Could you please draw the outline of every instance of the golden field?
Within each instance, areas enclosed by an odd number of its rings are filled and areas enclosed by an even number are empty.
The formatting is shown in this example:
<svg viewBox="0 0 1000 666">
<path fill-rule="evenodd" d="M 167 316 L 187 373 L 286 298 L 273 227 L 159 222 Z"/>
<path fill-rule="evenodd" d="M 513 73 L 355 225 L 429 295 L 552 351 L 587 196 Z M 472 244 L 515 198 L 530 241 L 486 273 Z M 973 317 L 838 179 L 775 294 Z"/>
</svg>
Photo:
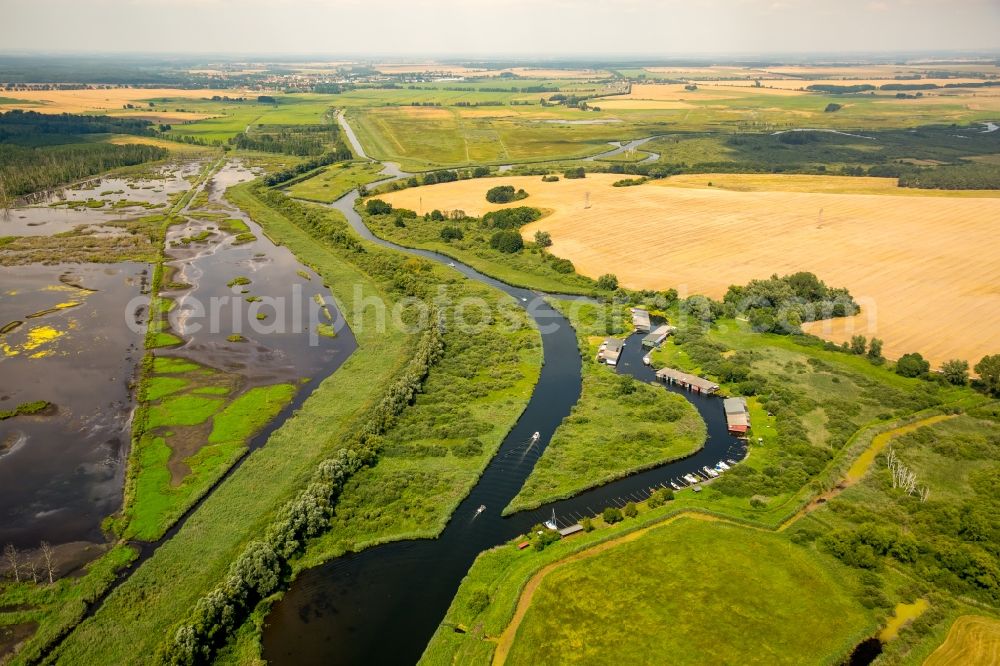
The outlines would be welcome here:
<svg viewBox="0 0 1000 666">
<path fill-rule="evenodd" d="M 1000 664 L 1000 620 L 978 616 L 962 616 L 954 622 L 943 644 L 924 662 L 924 666 L 960 666 L 982 664 Z"/>
<path fill-rule="evenodd" d="M 552 212 L 522 230 L 526 239 L 541 229 L 553 234 L 552 253 L 572 260 L 580 273 L 594 277 L 613 271 L 626 287 L 658 289 L 674 287 L 683 295 L 704 294 L 720 299 L 730 284 L 802 270 L 812 271 L 832 286 L 846 286 L 865 309 L 859 317 L 812 324 L 808 330 L 840 342 L 856 333 L 883 338 L 888 357 L 918 350 L 936 364 L 955 357 L 977 361 L 983 354 L 1000 352 L 1000 243 L 1000 193 L 963 193 L 959 197 L 943 191 L 900 190 L 891 179 L 770 175 L 704 175 L 677 177 L 636 187 L 611 187 L 621 176 L 593 173 L 585 179 L 544 183 L 535 176 L 462 181 L 410 189 L 382 196 L 391 204 L 419 211 L 461 209 L 474 216 L 502 207 L 485 201 L 485 190 L 500 183 L 526 189 L 529 199 L 511 205 L 530 205 Z"/>
<path fill-rule="evenodd" d="M 208 99 L 215 95 L 224 96 L 239 96 L 247 93 L 243 91 L 202 89 L 198 90 L 134 88 L 115 88 L 109 89 L 47 90 L 3 91 L 1 97 L 23 100 L 23 104 L 0 104 L 0 112 L 15 109 L 33 110 L 42 113 L 83 113 L 113 110 L 121 110 L 125 104 L 141 103 L 146 100 L 168 97 L 173 98 Z"/>
</svg>

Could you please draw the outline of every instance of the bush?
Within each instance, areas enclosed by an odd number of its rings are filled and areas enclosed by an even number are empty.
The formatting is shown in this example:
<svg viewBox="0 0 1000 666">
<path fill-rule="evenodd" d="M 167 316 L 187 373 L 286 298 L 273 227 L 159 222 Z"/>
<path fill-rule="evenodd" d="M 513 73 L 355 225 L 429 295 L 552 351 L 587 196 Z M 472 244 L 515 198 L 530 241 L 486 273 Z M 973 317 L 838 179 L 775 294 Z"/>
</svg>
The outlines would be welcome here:
<svg viewBox="0 0 1000 666">
<path fill-rule="evenodd" d="M 895 372 L 900 375 L 906 377 L 921 377 L 927 374 L 930 369 L 930 364 L 918 353 L 905 354 L 896 362 Z"/>
<path fill-rule="evenodd" d="M 382 215 L 391 213 L 393 209 L 391 204 L 379 199 L 371 199 L 366 202 L 365 207 L 366 212 L 371 215 Z"/>
<path fill-rule="evenodd" d="M 758 509 L 762 509 L 766 507 L 768 503 L 766 497 L 759 495 L 753 495 L 750 500 L 750 507 Z"/>
<path fill-rule="evenodd" d="M 549 232 L 538 230 L 540 231 L 536 231 L 534 238 L 535 244 L 541 247 L 549 247 L 552 245 L 552 241 L 551 236 Z"/>
<path fill-rule="evenodd" d="M 500 204 L 520 200 L 525 198 L 529 195 L 522 189 L 515 191 L 514 186 L 504 185 L 494 187 L 489 189 L 486 194 L 487 201 Z"/>
<path fill-rule="evenodd" d="M 602 516 L 605 523 L 609 524 L 614 524 L 623 520 L 623 515 L 620 509 L 613 507 L 608 507 L 603 511 Z"/>
<path fill-rule="evenodd" d="M 482 222 L 485 226 L 497 229 L 503 229 L 507 230 L 518 229 L 522 226 L 541 218 L 541 211 L 535 208 L 523 206 L 513 208 L 505 209 L 488 213 L 483 216 Z"/>
<path fill-rule="evenodd" d="M 576 167 L 578 168 L 570 169 L 564 172 L 563 177 L 567 179 L 581 179 L 586 177 L 586 173 L 583 167 Z"/>
<path fill-rule="evenodd" d="M 469 611 L 476 615 L 477 615 L 484 611 L 489 606 L 490 600 L 488 592 L 483 587 L 472 591 L 466 604 Z"/>
<path fill-rule="evenodd" d="M 628 518 L 634 518 L 638 515 L 638 511 L 635 502 L 629 501 L 625 506 L 623 510 L 623 515 Z"/>
<path fill-rule="evenodd" d="M 554 258 L 551 263 L 553 270 L 561 274 L 569 274 L 574 272 L 575 268 L 571 261 L 567 259 L 558 258 Z"/>
<path fill-rule="evenodd" d="M 512 254 L 519 252 L 523 249 L 523 240 L 518 232 L 514 231 L 498 231 L 490 238 L 490 247 L 500 252 Z"/>
<path fill-rule="evenodd" d="M 580 522 L 581 526 L 585 532 L 593 532 L 594 528 L 592 520 L 588 517 L 584 517 Z"/>
<path fill-rule="evenodd" d="M 441 228 L 440 233 L 441 238 L 447 242 L 454 240 L 462 240 L 464 237 L 464 233 L 460 228 L 452 226 L 445 226 Z"/>
<path fill-rule="evenodd" d="M 542 177 L 542 181 L 545 182 L 556 182 L 560 180 L 559 176 L 555 175 L 546 175 Z"/>
<path fill-rule="evenodd" d="M 600 276 L 597 281 L 597 288 L 606 291 L 616 291 L 619 285 L 617 277 L 613 274 L 608 273 Z"/>
</svg>

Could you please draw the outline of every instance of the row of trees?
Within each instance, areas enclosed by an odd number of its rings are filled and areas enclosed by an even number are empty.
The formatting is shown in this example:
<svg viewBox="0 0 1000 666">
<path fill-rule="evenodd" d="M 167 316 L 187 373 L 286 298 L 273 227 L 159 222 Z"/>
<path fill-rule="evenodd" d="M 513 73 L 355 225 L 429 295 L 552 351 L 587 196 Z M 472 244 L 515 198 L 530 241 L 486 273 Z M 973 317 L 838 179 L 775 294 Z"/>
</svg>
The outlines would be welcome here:
<svg viewBox="0 0 1000 666">
<path fill-rule="evenodd" d="M 58 573 L 54 558 L 54 551 L 50 543 L 46 541 L 42 541 L 36 556 L 23 554 L 12 544 L 7 544 L 3 550 L 3 560 L 6 566 L 9 578 L 18 583 L 30 581 L 36 584 L 43 580 L 47 580 L 49 584 L 53 584 Z"/>
<path fill-rule="evenodd" d="M 216 650 L 261 600 L 278 589 L 289 572 L 289 560 L 304 548 L 306 541 L 319 535 L 328 529 L 337 498 L 348 480 L 365 465 L 373 464 L 378 456 L 382 437 L 419 392 L 432 367 L 444 354 L 443 327 L 436 321 L 421 336 L 414 356 L 401 376 L 389 386 L 379 403 L 373 407 L 362 424 L 333 456 L 320 464 L 308 486 L 295 498 L 282 508 L 262 539 L 251 541 L 230 567 L 225 579 L 196 603 L 189 617 L 175 630 L 163 649 L 163 662 L 180 666 L 210 662 Z"/>
<path fill-rule="evenodd" d="M 140 144 L 118 145 L 106 143 L 85 143 L 32 148 L 8 144 L 0 145 L 0 206 L 9 208 L 14 198 L 30 193 L 52 188 L 113 169 L 167 158 L 168 152 L 160 147 Z"/>
<path fill-rule="evenodd" d="M 337 162 L 351 159 L 354 155 L 342 144 L 338 144 L 334 150 L 296 165 L 287 169 L 269 174 L 263 178 L 263 183 L 270 187 L 284 184 L 296 178 L 321 167 Z"/>
</svg>

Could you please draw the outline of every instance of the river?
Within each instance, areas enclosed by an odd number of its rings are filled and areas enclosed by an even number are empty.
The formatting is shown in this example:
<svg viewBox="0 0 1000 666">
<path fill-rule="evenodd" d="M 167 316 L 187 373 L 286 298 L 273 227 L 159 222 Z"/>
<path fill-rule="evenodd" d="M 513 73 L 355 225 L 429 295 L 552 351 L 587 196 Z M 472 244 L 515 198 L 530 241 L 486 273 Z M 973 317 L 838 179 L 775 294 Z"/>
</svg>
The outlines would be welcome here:
<svg viewBox="0 0 1000 666">
<path fill-rule="evenodd" d="M 575 523 L 579 518 L 628 501 L 645 499 L 652 488 L 725 459 L 743 459 L 746 447 L 728 434 L 721 400 L 666 387 L 684 395 L 696 407 L 709 428 L 705 447 L 689 457 L 639 473 L 535 510 L 502 517 L 500 512 L 517 494 L 557 427 L 576 404 L 581 391 L 581 362 L 575 331 L 564 317 L 544 300 L 544 294 L 504 284 L 444 255 L 429 251 L 407 248 L 376 238 L 353 208 L 359 195 L 355 190 L 333 204 L 361 236 L 383 246 L 453 266 L 459 273 L 512 295 L 535 320 L 542 334 L 544 362 L 538 383 L 525 410 L 478 481 L 437 539 L 394 542 L 346 555 L 303 573 L 269 615 L 263 637 L 264 657 L 273 664 L 415 664 L 445 614 L 464 575 L 480 552 L 512 539 L 555 513 L 561 526 Z M 647 382 L 654 380 L 654 371 L 642 363 L 641 333 L 629 337 L 617 370 Z M 535 431 L 542 435 L 538 445 L 526 448 Z M 352 144 L 357 140 L 347 127 Z M 476 516 L 480 504 L 487 508 Z"/>
</svg>

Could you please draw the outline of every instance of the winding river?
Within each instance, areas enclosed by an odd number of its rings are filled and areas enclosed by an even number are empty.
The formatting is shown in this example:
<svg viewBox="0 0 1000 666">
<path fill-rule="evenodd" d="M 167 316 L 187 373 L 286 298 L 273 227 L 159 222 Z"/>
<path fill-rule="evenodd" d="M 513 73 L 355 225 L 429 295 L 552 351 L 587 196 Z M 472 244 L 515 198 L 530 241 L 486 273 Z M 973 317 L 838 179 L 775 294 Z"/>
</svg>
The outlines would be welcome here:
<svg viewBox="0 0 1000 666">
<path fill-rule="evenodd" d="M 268 616 L 263 638 L 264 657 L 274 664 L 415 664 L 444 615 L 461 581 L 479 552 L 510 540 L 555 513 L 561 526 L 574 523 L 582 516 L 596 514 L 608 506 L 647 498 L 651 489 L 724 459 L 745 457 L 744 445 L 728 434 L 721 400 L 667 387 L 684 395 L 698 410 L 708 426 L 707 444 L 692 456 L 586 491 L 572 498 L 504 518 L 500 513 L 519 491 L 557 427 L 577 402 L 581 389 L 581 361 L 575 332 L 568 321 L 545 301 L 543 294 L 503 283 L 439 253 L 399 246 L 374 236 L 353 208 L 359 196 L 355 190 L 333 204 L 361 236 L 383 246 L 453 266 L 460 273 L 509 294 L 525 307 L 542 332 L 544 359 L 541 375 L 527 407 L 476 484 L 437 539 L 394 542 L 343 556 L 302 574 Z M 617 370 L 643 381 L 653 381 L 654 371 L 642 363 L 641 333 L 629 337 Z M 351 129 L 341 117 L 341 123 L 358 153 L 364 155 Z M 536 430 L 541 436 L 539 446 L 525 447 Z M 476 515 L 480 504 L 487 509 Z"/>
</svg>

